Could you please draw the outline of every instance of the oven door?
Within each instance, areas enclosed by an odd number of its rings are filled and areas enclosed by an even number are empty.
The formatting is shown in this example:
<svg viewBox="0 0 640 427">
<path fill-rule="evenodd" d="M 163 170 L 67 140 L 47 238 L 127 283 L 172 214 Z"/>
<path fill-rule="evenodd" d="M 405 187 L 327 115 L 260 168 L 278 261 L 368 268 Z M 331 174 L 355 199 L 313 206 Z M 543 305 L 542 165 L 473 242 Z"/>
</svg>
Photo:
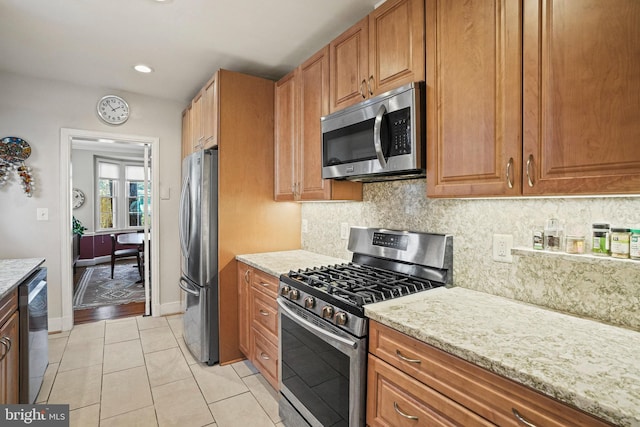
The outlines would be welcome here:
<svg viewBox="0 0 640 427">
<path fill-rule="evenodd" d="M 361 427 L 365 425 L 366 371 L 366 338 L 356 338 L 284 299 L 278 297 L 279 318 L 280 355 L 279 359 L 280 385 L 280 415 L 286 426 L 344 426 Z"/>
</svg>

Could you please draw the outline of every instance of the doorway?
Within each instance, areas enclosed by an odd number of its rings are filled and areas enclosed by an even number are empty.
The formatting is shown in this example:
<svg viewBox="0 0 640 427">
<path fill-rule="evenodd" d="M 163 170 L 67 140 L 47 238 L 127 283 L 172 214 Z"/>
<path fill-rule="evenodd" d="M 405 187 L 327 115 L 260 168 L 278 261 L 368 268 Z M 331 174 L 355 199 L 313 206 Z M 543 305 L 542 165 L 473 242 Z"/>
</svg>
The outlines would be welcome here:
<svg viewBox="0 0 640 427">
<path fill-rule="evenodd" d="M 157 203 L 159 175 L 158 168 L 158 138 L 115 134 L 62 128 L 61 133 L 61 229 L 63 234 L 61 264 L 62 286 L 62 330 L 70 330 L 74 323 L 74 313 L 74 294 L 78 297 L 73 280 L 91 279 L 91 274 L 86 274 L 86 268 L 94 269 L 94 263 L 107 269 L 105 276 L 109 278 L 109 266 L 111 258 L 111 234 L 139 233 L 142 243 L 140 247 L 141 269 L 135 268 L 141 277 L 137 292 L 138 304 L 127 307 L 121 304 L 107 305 L 94 312 L 94 317 L 89 316 L 85 321 L 136 314 L 142 309 L 145 315 L 153 315 L 159 306 L 158 283 L 158 247 L 149 242 L 158 241 L 158 227 L 152 225 L 159 224 Z M 82 238 L 89 251 L 102 244 L 102 248 L 91 254 L 91 258 L 77 264 L 77 238 L 73 238 L 72 225 L 76 228 L 78 219 L 87 230 L 87 236 Z M 120 260 L 113 270 L 131 276 L 127 268 L 133 268 L 129 258 Z M 100 177 L 98 164 L 100 160 L 106 165 L 107 175 Z M 123 174 L 121 179 L 108 175 L 115 169 Z M 137 172 L 135 179 L 125 174 Z M 114 289 L 113 295 L 120 295 L 124 293 Z M 135 251 L 131 259 L 136 262 Z M 74 152 L 77 159 L 74 167 Z M 84 203 L 77 202 L 84 197 Z M 144 296 L 141 302 L 141 290 Z"/>
</svg>

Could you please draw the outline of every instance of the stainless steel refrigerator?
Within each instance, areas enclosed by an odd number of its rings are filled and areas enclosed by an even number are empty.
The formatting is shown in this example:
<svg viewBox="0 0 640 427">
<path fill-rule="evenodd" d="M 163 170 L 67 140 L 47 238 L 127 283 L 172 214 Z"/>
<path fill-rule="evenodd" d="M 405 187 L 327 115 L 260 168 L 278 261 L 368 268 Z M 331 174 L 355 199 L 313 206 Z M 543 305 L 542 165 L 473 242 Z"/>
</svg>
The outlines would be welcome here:
<svg viewBox="0 0 640 427">
<path fill-rule="evenodd" d="M 185 158 L 182 165 L 182 188 L 180 201 L 179 224 L 181 251 L 182 255 L 180 287 L 186 294 L 186 310 L 183 317 L 184 325 L 183 337 L 191 353 L 198 361 L 213 365 L 219 361 L 218 274 L 218 211 L 218 150 L 201 150 Z"/>
</svg>

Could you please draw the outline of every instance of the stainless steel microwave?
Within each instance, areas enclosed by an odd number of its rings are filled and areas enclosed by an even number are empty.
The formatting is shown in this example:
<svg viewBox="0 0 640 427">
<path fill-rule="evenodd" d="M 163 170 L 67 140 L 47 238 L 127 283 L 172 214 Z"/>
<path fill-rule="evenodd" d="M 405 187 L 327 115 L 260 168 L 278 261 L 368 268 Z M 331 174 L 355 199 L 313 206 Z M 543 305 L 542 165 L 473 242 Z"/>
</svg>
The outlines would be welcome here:
<svg viewBox="0 0 640 427">
<path fill-rule="evenodd" d="M 322 178 L 327 179 L 345 179 L 359 181 L 375 181 L 424 177 L 426 172 L 424 111 L 425 99 L 424 82 L 409 84 L 321 118 L 322 138 Z"/>
</svg>

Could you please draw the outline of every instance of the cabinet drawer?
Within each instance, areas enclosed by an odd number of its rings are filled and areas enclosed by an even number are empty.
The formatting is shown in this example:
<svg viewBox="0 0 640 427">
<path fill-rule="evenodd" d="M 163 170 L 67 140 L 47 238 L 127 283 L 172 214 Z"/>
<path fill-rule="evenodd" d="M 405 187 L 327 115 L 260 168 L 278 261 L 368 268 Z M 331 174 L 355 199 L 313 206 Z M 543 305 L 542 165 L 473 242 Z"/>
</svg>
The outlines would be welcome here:
<svg viewBox="0 0 640 427">
<path fill-rule="evenodd" d="M 278 357 L 278 347 L 271 342 L 254 327 L 252 336 L 253 346 L 254 363 L 258 368 L 269 383 L 273 386 L 275 390 L 278 390 L 278 377 L 277 373 Z"/>
<path fill-rule="evenodd" d="M 258 329 L 269 339 L 276 344 L 278 339 L 278 312 L 275 300 L 258 291 L 253 290 L 252 313 L 252 323 L 254 327 Z"/>
<path fill-rule="evenodd" d="M 18 292 L 17 288 L 0 300 L 0 327 L 8 320 L 9 316 L 15 312 L 18 308 L 18 298 L 17 294 Z"/>
<path fill-rule="evenodd" d="M 490 426 L 494 425 L 452 400 L 419 382 L 374 356 L 369 355 L 368 376 L 368 385 L 367 424 L 371 426 L 407 427 L 438 426 Z"/>
<path fill-rule="evenodd" d="M 568 406 L 527 387 L 495 374 L 399 332 L 371 320 L 370 331 L 369 351 L 385 361 L 492 422 L 502 426 L 523 426 L 514 415 L 514 409 L 525 419 L 535 425 L 553 427 L 582 426 L 605 426 L 610 425 L 583 412 Z"/>
<path fill-rule="evenodd" d="M 278 288 L 279 282 L 279 278 L 275 277 L 256 269 L 253 270 L 252 285 L 254 288 L 259 290 L 274 298 L 277 298 Z"/>
</svg>

